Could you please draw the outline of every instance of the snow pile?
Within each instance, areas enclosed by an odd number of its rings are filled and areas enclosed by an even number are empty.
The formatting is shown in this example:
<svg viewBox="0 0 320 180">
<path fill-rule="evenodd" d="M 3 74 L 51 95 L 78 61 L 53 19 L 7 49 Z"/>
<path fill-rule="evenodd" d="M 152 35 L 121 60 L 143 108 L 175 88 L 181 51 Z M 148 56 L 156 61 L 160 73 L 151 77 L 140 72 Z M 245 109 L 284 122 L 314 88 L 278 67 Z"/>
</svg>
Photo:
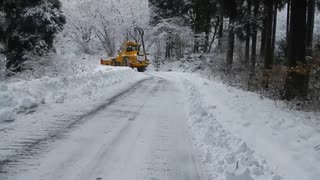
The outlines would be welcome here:
<svg viewBox="0 0 320 180">
<path fill-rule="evenodd" d="M 226 174 L 226 178 L 224 179 L 229 180 L 252 180 L 254 179 L 250 176 L 250 172 L 247 168 L 246 170 L 237 174 L 229 173 L 228 171 Z"/>
<path fill-rule="evenodd" d="M 66 101 L 71 101 L 75 99 L 88 98 L 103 94 L 104 89 L 125 80 L 130 81 L 134 76 L 138 76 L 137 73 L 129 68 L 118 68 L 104 67 L 100 66 L 95 71 L 84 73 L 80 75 L 75 75 L 64 77 L 50 78 L 46 77 L 29 81 L 22 81 L 13 83 L 5 84 L 4 83 L 0 84 L 0 122 L 7 122 L 14 121 L 17 114 L 26 113 L 31 113 L 35 111 L 37 107 L 43 104 L 58 103 L 63 103 Z"/>
<path fill-rule="evenodd" d="M 189 110 L 190 114 L 189 123 L 191 129 L 194 135 L 194 141 L 201 150 L 202 158 L 205 165 L 210 179 L 239 180 L 261 180 L 270 179 L 278 177 L 269 167 L 264 159 L 260 157 L 251 149 L 247 145 L 243 140 L 235 136 L 223 127 L 210 110 L 213 110 L 217 108 L 216 106 L 205 107 L 199 91 L 189 80 L 185 80 L 183 83 L 186 90 L 186 94 L 187 102 L 189 102 Z"/>
<path fill-rule="evenodd" d="M 220 83 L 213 83 L 207 89 L 202 88 L 203 92 L 207 98 L 205 103 L 209 106 L 218 106 L 215 110 L 210 111 L 216 114 L 217 120 L 225 127 L 246 142 L 248 146 L 261 154 L 267 159 L 269 164 L 273 165 L 283 177 L 284 179 L 293 180 L 303 179 L 310 180 L 318 179 L 320 175 L 320 153 L 314 148 L 320 143 L 319 122 L 315 113 L 308 113 L 291 110 L 283 103 L 264 98 L 256 94 L 242 91 L 237 89 L 228 87 Z"/>
<path fill-rule="evenodd" d="M 284 103 L 268 99 L 254 93 L 244 91 L 224 85 L 220 82 L 206 80 L 196 75 L 183 74 L 183 78 L 190 110 L 190 126 L 195 136 L 195 141 L 198 147 L 202 148 L 203 160 L 212 178 L 229 180 L 242 178 L 246 179 L 263 180 L 267 179 L 276 180 L 298 180 L 302 179 L 309 180 L 314 180 L 320 178 L 320 127 L 319 114 L 292 110 Z M 202 99 L 198 97 L 206 97 Z"/>
<path fill-rule="evenodd" d="M 1 110 L 0 113 L 0 123 L 1 121 L 6 122 L 10 122 L 14 121 L 16 117 L 14 112 L 12 110 L 8 109 L 3 109 L 5 110 Z"/>
<path fill-rule="evenodd" d="M 206 57 L 209 55 L 201 54 L 192 54 L 188 56 L 186 56 L 186 57 L 176 61 L 166 61 L 163 63 L 161 63 L 159 68 L 157 69 L 160 71 L 167 71 L 172 72 L 170 71 L 177 72 L 184 72 L 191 73 L 200 72 L 208 68 L 208 64 L 210 60 L 209 61 L 210 58 Z"/>
</svg>

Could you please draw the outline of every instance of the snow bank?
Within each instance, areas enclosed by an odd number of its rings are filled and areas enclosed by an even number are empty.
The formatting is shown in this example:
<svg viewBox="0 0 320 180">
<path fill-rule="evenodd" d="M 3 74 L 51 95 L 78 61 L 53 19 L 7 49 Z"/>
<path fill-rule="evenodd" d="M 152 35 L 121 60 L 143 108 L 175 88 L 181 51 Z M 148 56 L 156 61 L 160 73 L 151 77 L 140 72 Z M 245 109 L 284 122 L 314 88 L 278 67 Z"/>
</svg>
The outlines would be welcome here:
<svg viewBox="0 0 320 180">
<path fill-rule="evenodd" d="M 264 98 L 254 93 L 243 91 L 235 88 L 229 87 L 219 82 L 206 80 L 196 75 L 183 74 L 184 84 L 189 105 L 190 117 L 189 123 L 193 133 L 195 134 L 195 142 L 203 151 L 203 160 L 212 178 L 230 180 L 234 179 L 263 180 L 267 179 L 276 180 L 317 180 L 320 176 L 320 124 L 316 113 L 301 112 L 289 109 L 283 102 L 279 102 Z"/>
<path fill-rule="evenodd" d="M 271 179 L 278 176 L 269 167 L 264 159 L 260 157 L 251 149 L 247 145 L 241 138 L 235 136 L 230 132 L 224 128 L 222 124 L 217 120 L 216 115 L 209 111 L 218 108 L 215 106 L 205 107 L 202 97 L 203 97 L 197 87 L 190 80 L 186 80 L 183 82 L 186 92 L 187 103 L 189 101 L 189 125 L 194 135 L 194 141 L 199 148 L 201 149 L 202 159 L 207 169 L 210 179 L 239 180 L 260 180 Z"/>
<path fill-rule="evenodd" d="M 216 114 L 216 119 L 224 125 L 227 129 L 243 139 L 249 146 L 267 159 L 269 163 L 275 167 L 284 179 L 293 180 L 305 179 L 306 180 L 316 180 L 320 175 L 320 153 L 313 148 L 320 143 L 320 136 L 319 131 L 312 122 L 317 120 L 315 114 L 289 110 L 287 106 L 283 103 L 264 98 L 256 94 L 242 91 L 237 89 L 228 87 L 220 83 L 214 83 L 202 93 L 209 95 L 205 102 L 210 106 L 216 105 L 218 109 L 211 111 Z"/>
<path fill-rule="evenodd" d="M 130 79 L 134 76 L 137 76 L 137 73 L 129 68 L 115 68 L 99 66 L 93 72 L 89 72 L 78 75 L 73 75 L 66 77 L 62 77 L 52 78 L 46 77 L 29 81 L 22 81 L 8 84 L 0 83 L 0 122 L 7 121 L 14 121 L 17 114 L 34 112 L 39 105 L 51 103 L 63 103 L 74 99 L 83 98 L 88 98 L 97 94 L 103 93 L 104 89 L 109 87 L 121 81 Z"/>
<path fill-rule="evenodd" d="M 253 180 L 253 178 L 251 177 L 249 169 L 247 169 L 244 171 L 239 173 L 235 173 L 237 174 L 227 172 L 225 178 L 225 180 Z"/>
</svg>

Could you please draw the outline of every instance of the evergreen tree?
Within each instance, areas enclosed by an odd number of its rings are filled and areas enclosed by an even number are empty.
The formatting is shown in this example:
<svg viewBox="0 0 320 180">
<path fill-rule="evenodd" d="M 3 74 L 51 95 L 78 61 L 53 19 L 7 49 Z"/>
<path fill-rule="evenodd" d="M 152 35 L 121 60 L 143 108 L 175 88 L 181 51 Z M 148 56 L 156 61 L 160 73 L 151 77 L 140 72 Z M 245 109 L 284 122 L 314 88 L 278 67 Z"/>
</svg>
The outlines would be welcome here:
<svg viewBox="0 0 320 180">
<path fill-rule="evenodd" d="M 315 0 L 308 0 L 307 9 L 307 35 L 306 39 L 307 51 L 307 55 L 311 56 L 313 55 L 312 51 L 313 47 L 313 38 L 314 30 L 315 12 L 315 7 L 316 5 Z"/>
<path fill-rule="evenodd" d="M 35 51 L 39 56 L 43 55 L 52 48 L 55 35 L 60 31 L 65 23 L 65 18 L 60 10 L 61 4 L 59 0 L 4 0 L 0 5 L 0 10 L 4 15 L 4 22 L 5 26 L 1 26 L 1 30 L 5 36 L 0 37 L 0 41 L 4 44 L 5 50 L 5 54 L 7 58 L 6 66 L 8 70 L 15 72 L 23 70 L 22 63 L 28 58 L 25 56 L 28 51 Z"/>
<path fill-rule="evenodd" d="M 4 31 L 5 27 L 5 17 L 4 13 L 0 11 L 0 44 L 1 46 L 2 42 L 1 40 L 5 37 Z M 0 2 L 0 6 L 1 8 L 1 3 L 3 2 Z M 1 54 L 1 50 L 0 52 Z"/>
<path fill-rule="evenodd" d="M 216 18 L 217 12 L 217 1 L 213 0 L 190 0 L 187 4 L 188 15 L 188 19 L 194 32 L 196 36 L 195 39 L 194 52 L 198 52 L 199 50 L 199 42 L 197 39 L 197 35 L 204 33 L 205 34 L 204 47 L 204 52 L 207 52 L 209 48 L 209 36 L 213 25 L 212 21 Z M 220 23 L 217 20 L 216 23 Z"/>
<path fill-rule="evenodd" d="M 247 6 L 246 10 L 247 8 L 246 14 L 248 21 L 248 23 L 246 25 L 246 40 L 245 57 L 245 63 L 248 63 L 249 62 L 250 54 L 250 48 L 251 32 L 251 27 L 252 13 L 251 15 L 252 11 L 252 2 L 251 0 L 247 0 Z"/>
<path fill-rule="evenodd" d="M 264 61 L 264 68 L 267 69 L 271 69 L 273 64 L 273 60 L 272 45 L 273 26 L 274 25 L 273 20 L 274 7 L 275 1 L 273 0 L 265 0 L 264 3 L 264 7 L 266 10 L 265 19 L 266 17 L 266 26 L 263 28 L 266 28 L 265 41 L 265 47 L 264 51 L 265 56 Z"/>
<path fill-rule="evenodd" d="M 307 0 L 291 0 L 291 4 L 290 27 L 288 47 L 288 60 L 290 69 L 286 81 L 284 98 L 289 100 L 298 97 L 306 97 L 308 93 L 309 74 L 309 70 L 305 65 L 307 64 L 306 59 L 306 36 L 307 30 L 306 26 L 307 20 Z"/>
<path fill-rule="evenodd" d="M 149 0 L 149 4 L 151 5 L 151 9 L 153 10 L 153 14 L 151 18 L 151 24 L 155 25 L 156 24 L 162 19 L 165 19 L 175 17 L 183 16 L 183 15 L 185 12 L 185 4 L 184 0 Z"/>
<path fill-rule="evenodd" d="M 234 48 L 235 40 L 235 31 L 234 27 L 237 20 L 238 11 L 237 6 L 240 4 L 238 0 L 223 0 L 222 2 L 221 0 L 221 5 L 223 14 L 229 18 L 228 42 L 227 53 L 227 58 L 226 62 L 229 69 L 230 69 L 233 63 Z"/>
</svg>

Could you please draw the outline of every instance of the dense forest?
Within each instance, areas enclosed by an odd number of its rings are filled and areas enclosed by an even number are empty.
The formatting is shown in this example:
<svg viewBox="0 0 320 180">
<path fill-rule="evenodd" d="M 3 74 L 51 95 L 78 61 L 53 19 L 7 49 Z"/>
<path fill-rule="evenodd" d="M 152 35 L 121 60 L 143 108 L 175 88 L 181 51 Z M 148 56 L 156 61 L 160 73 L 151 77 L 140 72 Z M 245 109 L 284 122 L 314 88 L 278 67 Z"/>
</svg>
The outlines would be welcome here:
<svg viewBox="0 0 320 180">
<path fill-rule="evenodd" d="M 153 11 L 153 15 L 151 20 L 152 24 L 159 24 L 170 21 L 174 23 L 178 22 L 191 28 L 194 36 L 192 46 L 192 53 L 202 53 L 207 54 L 211 51 L 223 54 L 223 58 L 219 58 L 224 64 L 214 71 L 219 71 L 232 79 L 236 76 L 245 73 L 246 87 L 250 90 L 254 90 L 271 91 L 279 97 L 285 99 L 303 98 L 308 99 L 310 95 L 317 96 L 315 86 L 309 87 L 309 84 L 315 84 L 318 78 L 317 74 L 318 62 L 319 43 L 314 37 L 314 29 L 315 15 L 318 2 L 314 0 L 186 0 L 175 0 L 171 1 L 165 0 L 149 0 Z M 278 11 L 287 10 L 287 26 L 286 37 L 280 40 L 276 41 L 277 20 Z M 172 53 L 181 48 L 182 41 L 178 41 L 175 33 L 169 33 L 166 48 L 166 57 L 174 55 L 179 57 L 180 53 Z M 308 89 L 312 89 L 312 94 L 308 94 Z M 236 48 L 241 48 L 237 52 Z"/>
</svg>

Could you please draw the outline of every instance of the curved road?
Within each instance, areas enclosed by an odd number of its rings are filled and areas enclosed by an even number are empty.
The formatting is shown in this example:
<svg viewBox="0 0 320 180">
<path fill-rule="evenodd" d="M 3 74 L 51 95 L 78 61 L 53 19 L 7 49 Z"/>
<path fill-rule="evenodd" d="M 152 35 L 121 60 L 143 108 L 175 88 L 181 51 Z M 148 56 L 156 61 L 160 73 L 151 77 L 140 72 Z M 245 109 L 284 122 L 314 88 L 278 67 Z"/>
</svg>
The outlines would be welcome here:
<svg viewBox="0 0 320 180">
<path fill-rule="evenodd" d="M 137 83 L 127 90 L 123 90 L 104 104 L 76 119 L 70 124 L 53 133 L 49 136 L 37 139 L 26 147 L 22 147 L 22 151 L 11 157 L 0 162 L 0 179 L 21 180 L 29 179 L 35 180 L 39 179 L 48 180 L 170 180 L 198 180 L 207 179 L 198 160 L 198 156 L 193 147 L 186 122 L 187 118 L 185 114 L 185 101 L 183 95 L 183 91 L 174 79 L 158 74 Z M 42 141 L 47 141 L 46 149 L 41 147 Z M 33 151 L 37 149 L 37 153 L 24 153 Z"/>
</svg>

